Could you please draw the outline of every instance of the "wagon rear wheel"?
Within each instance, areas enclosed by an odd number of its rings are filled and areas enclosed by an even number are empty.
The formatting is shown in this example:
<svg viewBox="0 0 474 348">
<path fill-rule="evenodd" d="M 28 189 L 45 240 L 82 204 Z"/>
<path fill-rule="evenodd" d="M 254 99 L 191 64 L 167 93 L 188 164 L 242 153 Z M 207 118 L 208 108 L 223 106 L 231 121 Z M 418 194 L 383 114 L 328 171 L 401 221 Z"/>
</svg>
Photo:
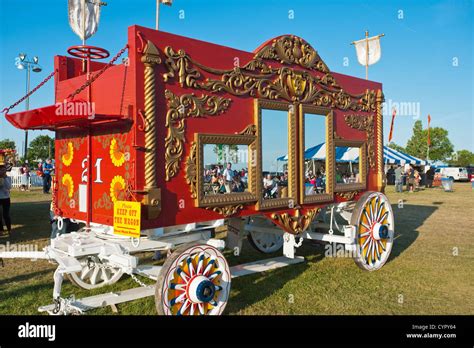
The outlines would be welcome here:
<svg viewBox="0 0 474 348">
<path fill-rule="evenodd" d="M 224 311 L 229 296 L 231 281 L 230 269 L 226 260 L 220 251 L 210 245 L 195 243 L 180 246 L 170 255 L 165 262 L 156 283 L 155 301 L 158 314 L 163 315 L 219 315 Z"/>
<path fill-rule="evenodd" d="M 359 199 L 353 212 L 351 219 L 351 224 L 356 226 L 356 249 L 355 262 L 362 270 L 372 271 L 380 269 L 388 259 L 392 248 L 394 232 L 394 215 L 390 203 L 384 194 L 377 192 L 366 192 Z"/>
<path fill-rule="evenodd" d="M 107 264 L 102 263 L 96 256 L 90 256 L 79 259 L 82 267 L 82 271 L 68 274 L 69 280 L 75 285 L 86 290 L 90 290 L 113 284 L 119 280 L 123 274 L 123 272 L 121 268 L 108 267 Z"/>
<path fill-rule="evenodd" d="M 279 250 L 283 247 L 283 233 L 270 233 L 258 231 L 258 227 L 270 228 L 274 228 L 280 231 L 278 227 L 265 217 L 251 217 L 247 224 L 252 227 L 256 227 L 256 230 L 251 230 L 247 236 L 249 243 L 258 251 L 262 253 L 267 254 L 273 253 Z"/>
</svg>

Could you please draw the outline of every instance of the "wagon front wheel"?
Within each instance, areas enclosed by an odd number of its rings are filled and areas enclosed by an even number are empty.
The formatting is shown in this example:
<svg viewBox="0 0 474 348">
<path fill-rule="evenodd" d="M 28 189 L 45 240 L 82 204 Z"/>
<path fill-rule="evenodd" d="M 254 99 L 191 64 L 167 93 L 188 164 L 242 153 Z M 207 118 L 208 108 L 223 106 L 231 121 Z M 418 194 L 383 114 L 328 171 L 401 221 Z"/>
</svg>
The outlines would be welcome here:
<svg viewBox="0 0 474 348">
<path fill-rule="evenodd" d="M 389 257 L 392 248 L 394 232 L 394 215 L 390 203 L 384 194 L 377 192 L 366 192 L 360 197 L 352 214 L 351 220 L 351 224 L 356 227 L 356 239 L 355 262 L 362 270 L 372 271 L 380 269 L 385 264 Z"/>
<path fill-rule="evenodd" d="M 167 258 L 157 280 L 155 294 L 155 301 L 158 314 L 163 315 L 219 315 L 224 311 L 229 296 L 231 281 L 230 269 L 226 260 L 220 251 L 212 246 L 204 244 L 188 244 L 179 247 Z"/>
<path fill-rule="evenodd" d="M 91 290 L 116 283 L 122 276 L 123 272 L 121 268 L 117 268 L 111 267 L 104 263 L 96 256 L 90 256 L 79 259 L 82 269 L 80 272 L 72 273 L 68 274 L 69 281 L 82 289 Z"/>
</svg>

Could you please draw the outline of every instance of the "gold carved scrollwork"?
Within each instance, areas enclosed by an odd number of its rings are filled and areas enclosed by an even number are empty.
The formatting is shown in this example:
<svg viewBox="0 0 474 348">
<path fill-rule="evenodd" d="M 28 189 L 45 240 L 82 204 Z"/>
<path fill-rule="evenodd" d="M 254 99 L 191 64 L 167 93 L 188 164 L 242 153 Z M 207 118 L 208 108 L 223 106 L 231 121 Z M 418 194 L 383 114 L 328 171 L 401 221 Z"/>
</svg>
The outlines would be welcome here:
<svg viewBox="0 0 474 348">
<path fill-rule="evenodd" d="M 236 204 L 238 205 L 219 206 L 215 207 L 208 207 L 205 209 L 210 210 L 211 210 L 217 213 L 221 214 L 225 217 L 229 217 L 236 214 L 245 207 L 241 204 Z"/>
<path fill-rule="evenodd" d="M 279 61 L 280 63 L 287 64 L 295 64 L 307 69 L 316 70 L 321 72 L 328 73 L 329 69 L 320 57 L 316 50 L 303 39 L 295 36 L 283 36 L 274 40 L 270 46 L 265 46 L 256 54 L 255 58 L 267 59 Z"/>
<path fill-rule="evenodd" d="M 253 124 L 249 125 L 242 131 L 236 134 L 245 135 L 250 135 L 255 136 L 257 131 L 257 129 L 256 125 Z"/>
<path fill-rule="evenodd" d="M 374 123 L 374 119 L 373 115 L 361 115 L 351 114 L 349 115 L 345 115 L 345 121 L 347 125 L 354 129 L 360 130 L 361 131 L 365 131 L 367 135 L 367 146 L 369 165 L 373 169 L 375 165 L 375 152 Z"/>
<path fill-rule="evenodd" d="M 196 142 L 193 142 L 191 146 L 189 155 L 186 162 L 186 170 L 185 177 L 186 181 L 190 186 L 191 197 L 193 198 L 197 198 L 197 167 L 196 162 L 197 164 L 196 150 L 197 146 Z"/>
<path fill-rule="evenodd" d="M 168 70 L 163 76 L 165 82 L 169 82 L 173 78 L 177 78 L 180 86 L 209 91 L 213 93 L 225 92 L 237 96 L 245 96 L 270 100 L 282 100 L 316 105 L 346 110 L 371 112 L 376 110 L 376 95 L 374 90 L 368 90 L 363 94 L 355 95 L 345 92 L 337 83 L 335 79 L 328 70 L 323 76 L 312 75 L 305 71 L 298 70 L 288 67 L 272 68 L 261 59 L 274 55 L 267 52 L 263 54 L 257 53 L 254 59 L 243 66 L 225 70 L 207 67 L 195 61 L 182 48 L 176 52 L 168 45 L 164 50 L 166 57 L 165 64 Z M 308 69 L 314 69 L 314 62 L 307 48 L 303 49 L 297 45 L 292 48 L 301 52 L 291 58 L 286 58 L 282 61 L 292 61 Z M 218 76 L 217 79 L 203 76 L 203 71 Z"/>
<path fill-rule="evenodd" d="M 166 116 L 165 126 L 168 130 L 165 140 L 165 180 L 168 181 L 178 173 L 179 169 L 179 163 L 184 151 L 185 135 L 185 119 L 191 117 L 195 118 L 199 117 L 219 115 L 229 108 L 231 100 L 224 97 L 203 95 L 198 97 L 193 94 L 186 94 L 179 96 L 175 95 L 170 90 L 165 90 L 165 97 L 167 100 L 168 110 Z"/>
<path fill-rule="evenodd" d="M 349 191 L 345 192 L 337 192 L 336 195 L 337 195 L 348 200 L 353 200 L 354 198 L 360 191 Z"/>
<path fill-rule="evenodd" d="M 270 216 L 284 227 L 285 231 L 286 231 L 292 234 L 299 234 L 305 231 L 309 226 L 318 212 L 320 211 L 320 208 L 310 209 L 305 214 L 301 214 L 300 208 L 296 208 L 294 216 L 286 212 L 281 214 L 275 213 Z"/>
</svg>

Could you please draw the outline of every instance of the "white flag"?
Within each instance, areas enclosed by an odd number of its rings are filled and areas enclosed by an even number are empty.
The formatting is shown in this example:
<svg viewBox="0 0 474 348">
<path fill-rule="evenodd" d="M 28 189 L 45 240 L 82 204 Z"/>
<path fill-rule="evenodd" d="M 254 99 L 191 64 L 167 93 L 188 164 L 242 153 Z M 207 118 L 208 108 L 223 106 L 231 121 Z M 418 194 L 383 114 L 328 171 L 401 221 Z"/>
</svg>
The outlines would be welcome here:
<svg viewBox="0 0 474 348">
<path fill-rule="evenodd" d="M 380 38 L 378 35 L 377 37 L 369 38 L 368 41 L 368 62 L 366 62 L 367 58 L 366 51 L 367 47 L 367 43 L 366 39 L 359 40 L 354 42 L 356 50 L 358 61 L 362 66 L 368 65 L 372 65 L 378 62 L 381 57 L 381 53 Z"/>
<path fill-rule="evenodd" d="M 98 0 L 68 0 L 68 9 L 69 23 L 73 31 L 79 36 L 81 40 L 85 40 L 89 38 L 97 32 L 100 16 L 100 5 Z M 83 21 L 83 17 L 85 13 L 85 22 Z M 86 24 L 84 29 L 84 23 Z"/>
</svg>

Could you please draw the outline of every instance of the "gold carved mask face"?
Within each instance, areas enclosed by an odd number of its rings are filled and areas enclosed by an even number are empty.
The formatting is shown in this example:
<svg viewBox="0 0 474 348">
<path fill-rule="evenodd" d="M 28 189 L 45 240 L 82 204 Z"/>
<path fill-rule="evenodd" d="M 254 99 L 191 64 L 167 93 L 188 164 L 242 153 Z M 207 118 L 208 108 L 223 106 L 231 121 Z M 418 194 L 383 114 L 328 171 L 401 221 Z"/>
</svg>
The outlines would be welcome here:
<svg viewBox="0 0 474 348">
<path fill-rule="evenodd" d="M 307 82 L 303 75 L 302 74 L 297 72 L 293 72 L 292 74 L 287 76 L 287 82 L 291 95 L 294 96 L 299 97 L 303 95 L 306 89 L 306 86 Z"/>
</svg>

